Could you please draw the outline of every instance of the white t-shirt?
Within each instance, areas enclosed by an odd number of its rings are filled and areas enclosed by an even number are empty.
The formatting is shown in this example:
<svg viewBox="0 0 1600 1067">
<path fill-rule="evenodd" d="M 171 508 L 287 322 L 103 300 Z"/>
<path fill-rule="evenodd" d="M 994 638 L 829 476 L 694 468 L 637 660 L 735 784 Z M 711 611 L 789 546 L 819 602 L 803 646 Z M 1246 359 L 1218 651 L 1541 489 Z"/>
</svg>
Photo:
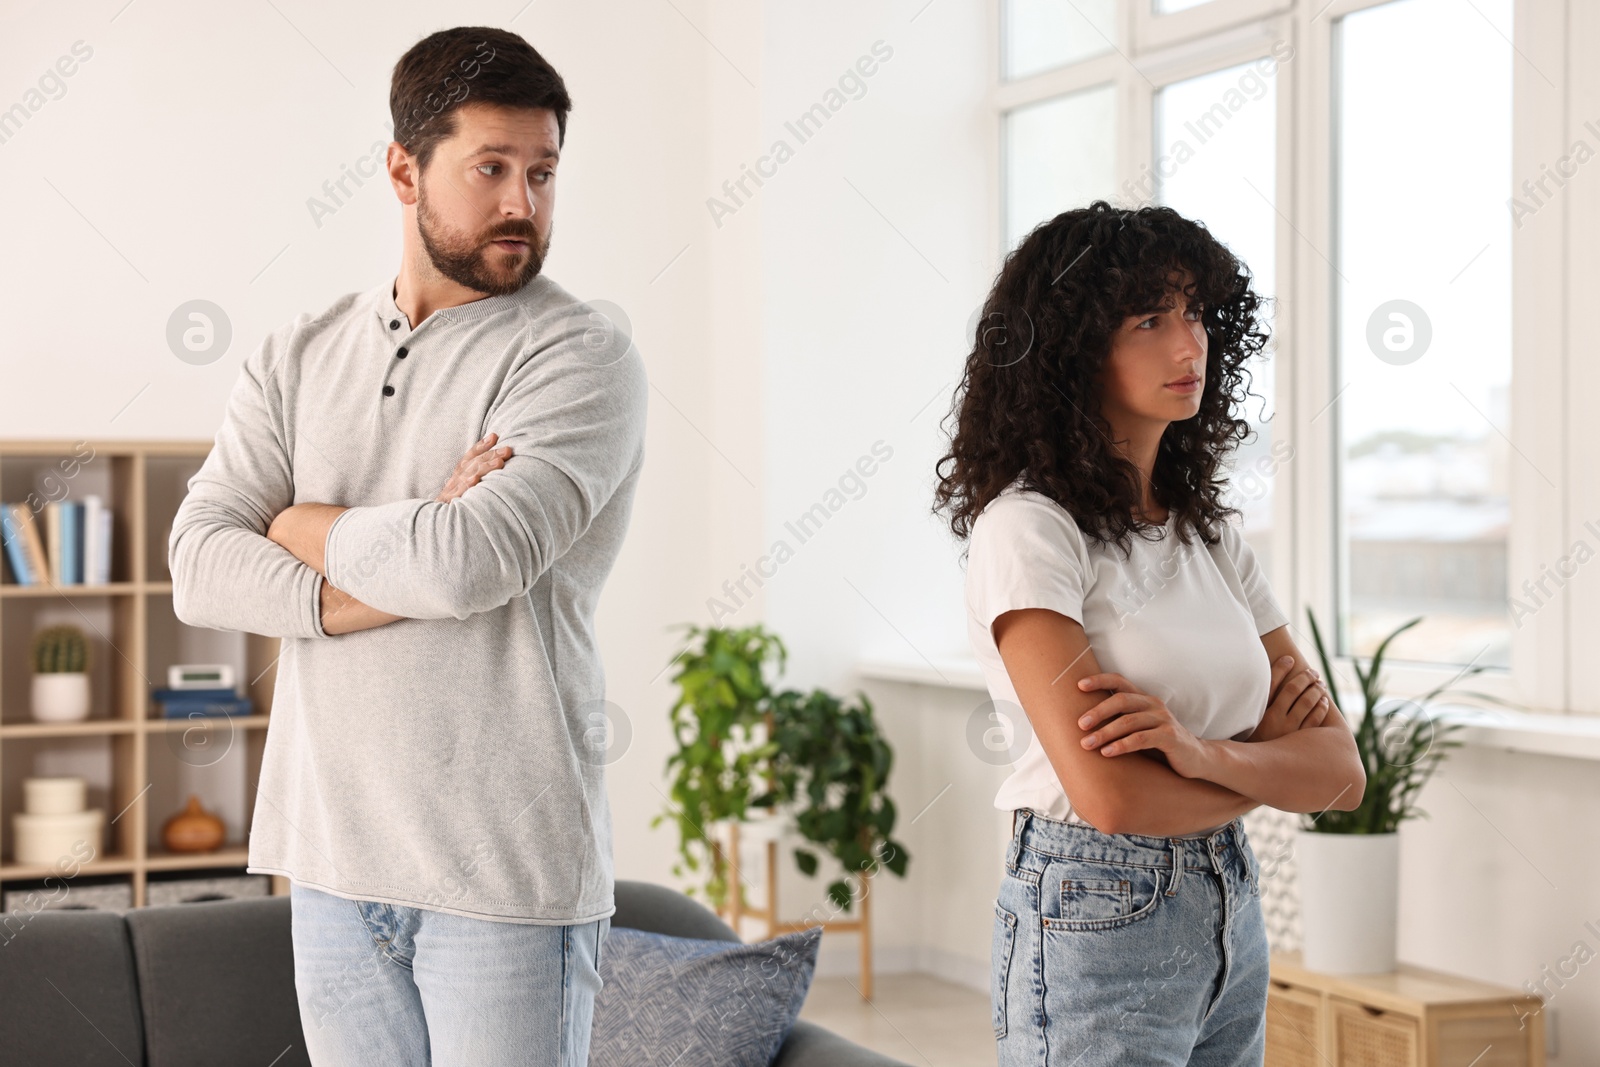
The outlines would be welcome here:
<svg viewBox="0 0 1600 1067">
<path fill-rule="evenodd" d="M 1081 623 L 1101 671 L 1120 673 L 1144 691 L 1165 701 L 1175 718 L 1201 739 L 1243 739 L 1253 731 L 1264 713 L 1270 691 L 1270 660 L 1259 636 L 1288 623 L 1250 549 L 1234 525 L 1224 524 L 1220 542 L 1208 547 L 1194 534 L 1187 546 L 1176 536 L 1174 511 L 1158 541 L 1147 540 L 1135 531 L 1127 558 L 1115 544 L 1099 545 L 1086 537 L 1070 514 L 1048 497 L 1012 484 L 978 515 L 970 532 L 965 590 L 970 642 L 984 673 L 990 697 L 1020 729 L 1028 724 L 991 633 L 993 620 L 1009 610 L 1047 607 Z M 1030 741 L 996 796 L 995 807 L 1005 810 L 1026 806 L 1049 818 L 1081 824 L 1036 734 L 1029 728 Z"/>
</svg>

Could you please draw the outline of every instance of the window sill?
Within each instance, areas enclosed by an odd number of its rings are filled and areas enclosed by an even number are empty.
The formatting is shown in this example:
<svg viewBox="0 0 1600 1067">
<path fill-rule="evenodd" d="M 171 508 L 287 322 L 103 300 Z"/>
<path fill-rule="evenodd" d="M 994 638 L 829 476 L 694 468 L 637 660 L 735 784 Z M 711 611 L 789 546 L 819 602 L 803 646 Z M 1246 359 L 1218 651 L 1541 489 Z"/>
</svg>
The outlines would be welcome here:
<svg viewBox="0 0 1600 1067">
<path fill-rule="evenodd" d="M 913 660 L 870 660 L 858 664 L 857 671 L 863 677 L 874 680 L 899 682 L 986 693 L 987 685 L 981 668 L 975 658 L 950 656 L 925 660 L 920 658 Z"/>
<path fill-rule="evenodd" d="M 1440 702 L 1440 716 L 1463 724 L 1465 728 L 1451 735 L 1467 745 L 1521 753 L 1600 761 L 1600 715 L 1520 712 Z M 857 665 L 858 674 L 868 679 L 964 691 L 988 692 L 981 669 L 974 658 L 951 656 L 931 660 L 870 660 Z"/>
</svg>

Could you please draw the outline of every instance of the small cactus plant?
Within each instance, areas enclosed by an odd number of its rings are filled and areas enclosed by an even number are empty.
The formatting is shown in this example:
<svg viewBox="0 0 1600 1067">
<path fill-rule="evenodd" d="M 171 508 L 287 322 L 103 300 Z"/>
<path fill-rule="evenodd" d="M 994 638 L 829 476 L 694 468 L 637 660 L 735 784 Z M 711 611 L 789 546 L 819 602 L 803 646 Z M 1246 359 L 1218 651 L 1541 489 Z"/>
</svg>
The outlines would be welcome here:
<svg viewBox="0 0 1600 1067">
<path fill-rule="evenodd" d="M 54 673 L 87 672 L 90 665 L 90 651 L 82 630 L 75 625 L 58 625 L 43 628 L 36 634 L 33 647 L 35 673 L 41 674 Z"/>
</svg>

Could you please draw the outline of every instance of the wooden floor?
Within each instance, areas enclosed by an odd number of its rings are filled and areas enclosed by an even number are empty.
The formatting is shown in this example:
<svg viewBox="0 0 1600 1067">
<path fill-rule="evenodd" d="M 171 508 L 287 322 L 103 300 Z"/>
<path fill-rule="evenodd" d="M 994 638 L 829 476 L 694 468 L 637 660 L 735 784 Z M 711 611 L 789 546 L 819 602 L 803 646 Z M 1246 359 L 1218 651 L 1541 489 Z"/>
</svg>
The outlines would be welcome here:
<svg viewBox="0 0 1600 1067">
<path fill-rule="evenodd" d="M 875 976 L 875 997 L 871 1003 L 862 1000 L 852 978 L 820 978 L 813 981 L 800 1017 L 826 1027 L 862 1045 L 918 1067 L 993 1067 L 998 1062 L 987 994 L 926 975 L 916 974 L 882 974 Z"/>
</svg>

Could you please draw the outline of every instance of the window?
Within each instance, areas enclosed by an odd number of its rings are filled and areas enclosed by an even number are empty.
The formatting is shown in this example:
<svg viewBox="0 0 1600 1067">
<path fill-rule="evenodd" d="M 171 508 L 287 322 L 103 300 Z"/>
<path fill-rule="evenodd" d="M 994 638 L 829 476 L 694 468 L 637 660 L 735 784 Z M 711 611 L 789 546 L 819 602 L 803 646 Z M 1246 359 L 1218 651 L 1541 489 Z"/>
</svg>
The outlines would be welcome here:
<svg viewBox="0 0 1600 1067">
<path fill-rule="evenodd" d="M 1003 72 L 1006 79 L 1017 79 L 1099 55 L 1112 50 L 1116 34 L 1116 0 L 1077 0 L 1073 4 L 1058 0 L 1009 0 L 1003 10 Z"/>
<path fill-rule="evenodd" d="M 1424 619 L 1389 646 L 1390 657 L 1441 664 L 1510 666 L 1507 560 L 1512 465 L 1525 462 L 1510 448 L 1511 318 L 1511 43 L 1498 27 L 1510 27 L 1511 0 L 1479 0 L 1477 14 L 1449 0 L 1399 0 L 1345 16 L 1334 25 L 1334 188 L 1337 420 L 1338 565 L 1342 652 L 1370 655 L 1381 638 L 1415 615 Z"/>
<path fill-rule="evenodd" d="M 1115 87 L 1104 85 L 1018 108 L 1005 115 L 1005 247 L 1009 250 L 1035 226 L 1068 208 L 1111 195 L 1115 187 Z"/>
<path fill-rule="evenodd" d="M 1256 291 L 1268 302 L 1268 323 L 1276 286 L 1276 194 L 1277 56 L 1269 56 L 1170 84 L 1156 92 L 1153 112 L 1154 160 L 1151 169 L 1157 200 L 1201 222 L 1251 269 Z M 1274 479 L 1280 461 L 1272 449 L 1274 398 L 1274 358 L 1270 353 L 1247 366 L 1252 379 L 1245 414 L 1256 433 L 1233 456 L 1229 503 L 1243 511 L 1243 533 L 1267 572 L 1271 574 Z"/>
</svg>

